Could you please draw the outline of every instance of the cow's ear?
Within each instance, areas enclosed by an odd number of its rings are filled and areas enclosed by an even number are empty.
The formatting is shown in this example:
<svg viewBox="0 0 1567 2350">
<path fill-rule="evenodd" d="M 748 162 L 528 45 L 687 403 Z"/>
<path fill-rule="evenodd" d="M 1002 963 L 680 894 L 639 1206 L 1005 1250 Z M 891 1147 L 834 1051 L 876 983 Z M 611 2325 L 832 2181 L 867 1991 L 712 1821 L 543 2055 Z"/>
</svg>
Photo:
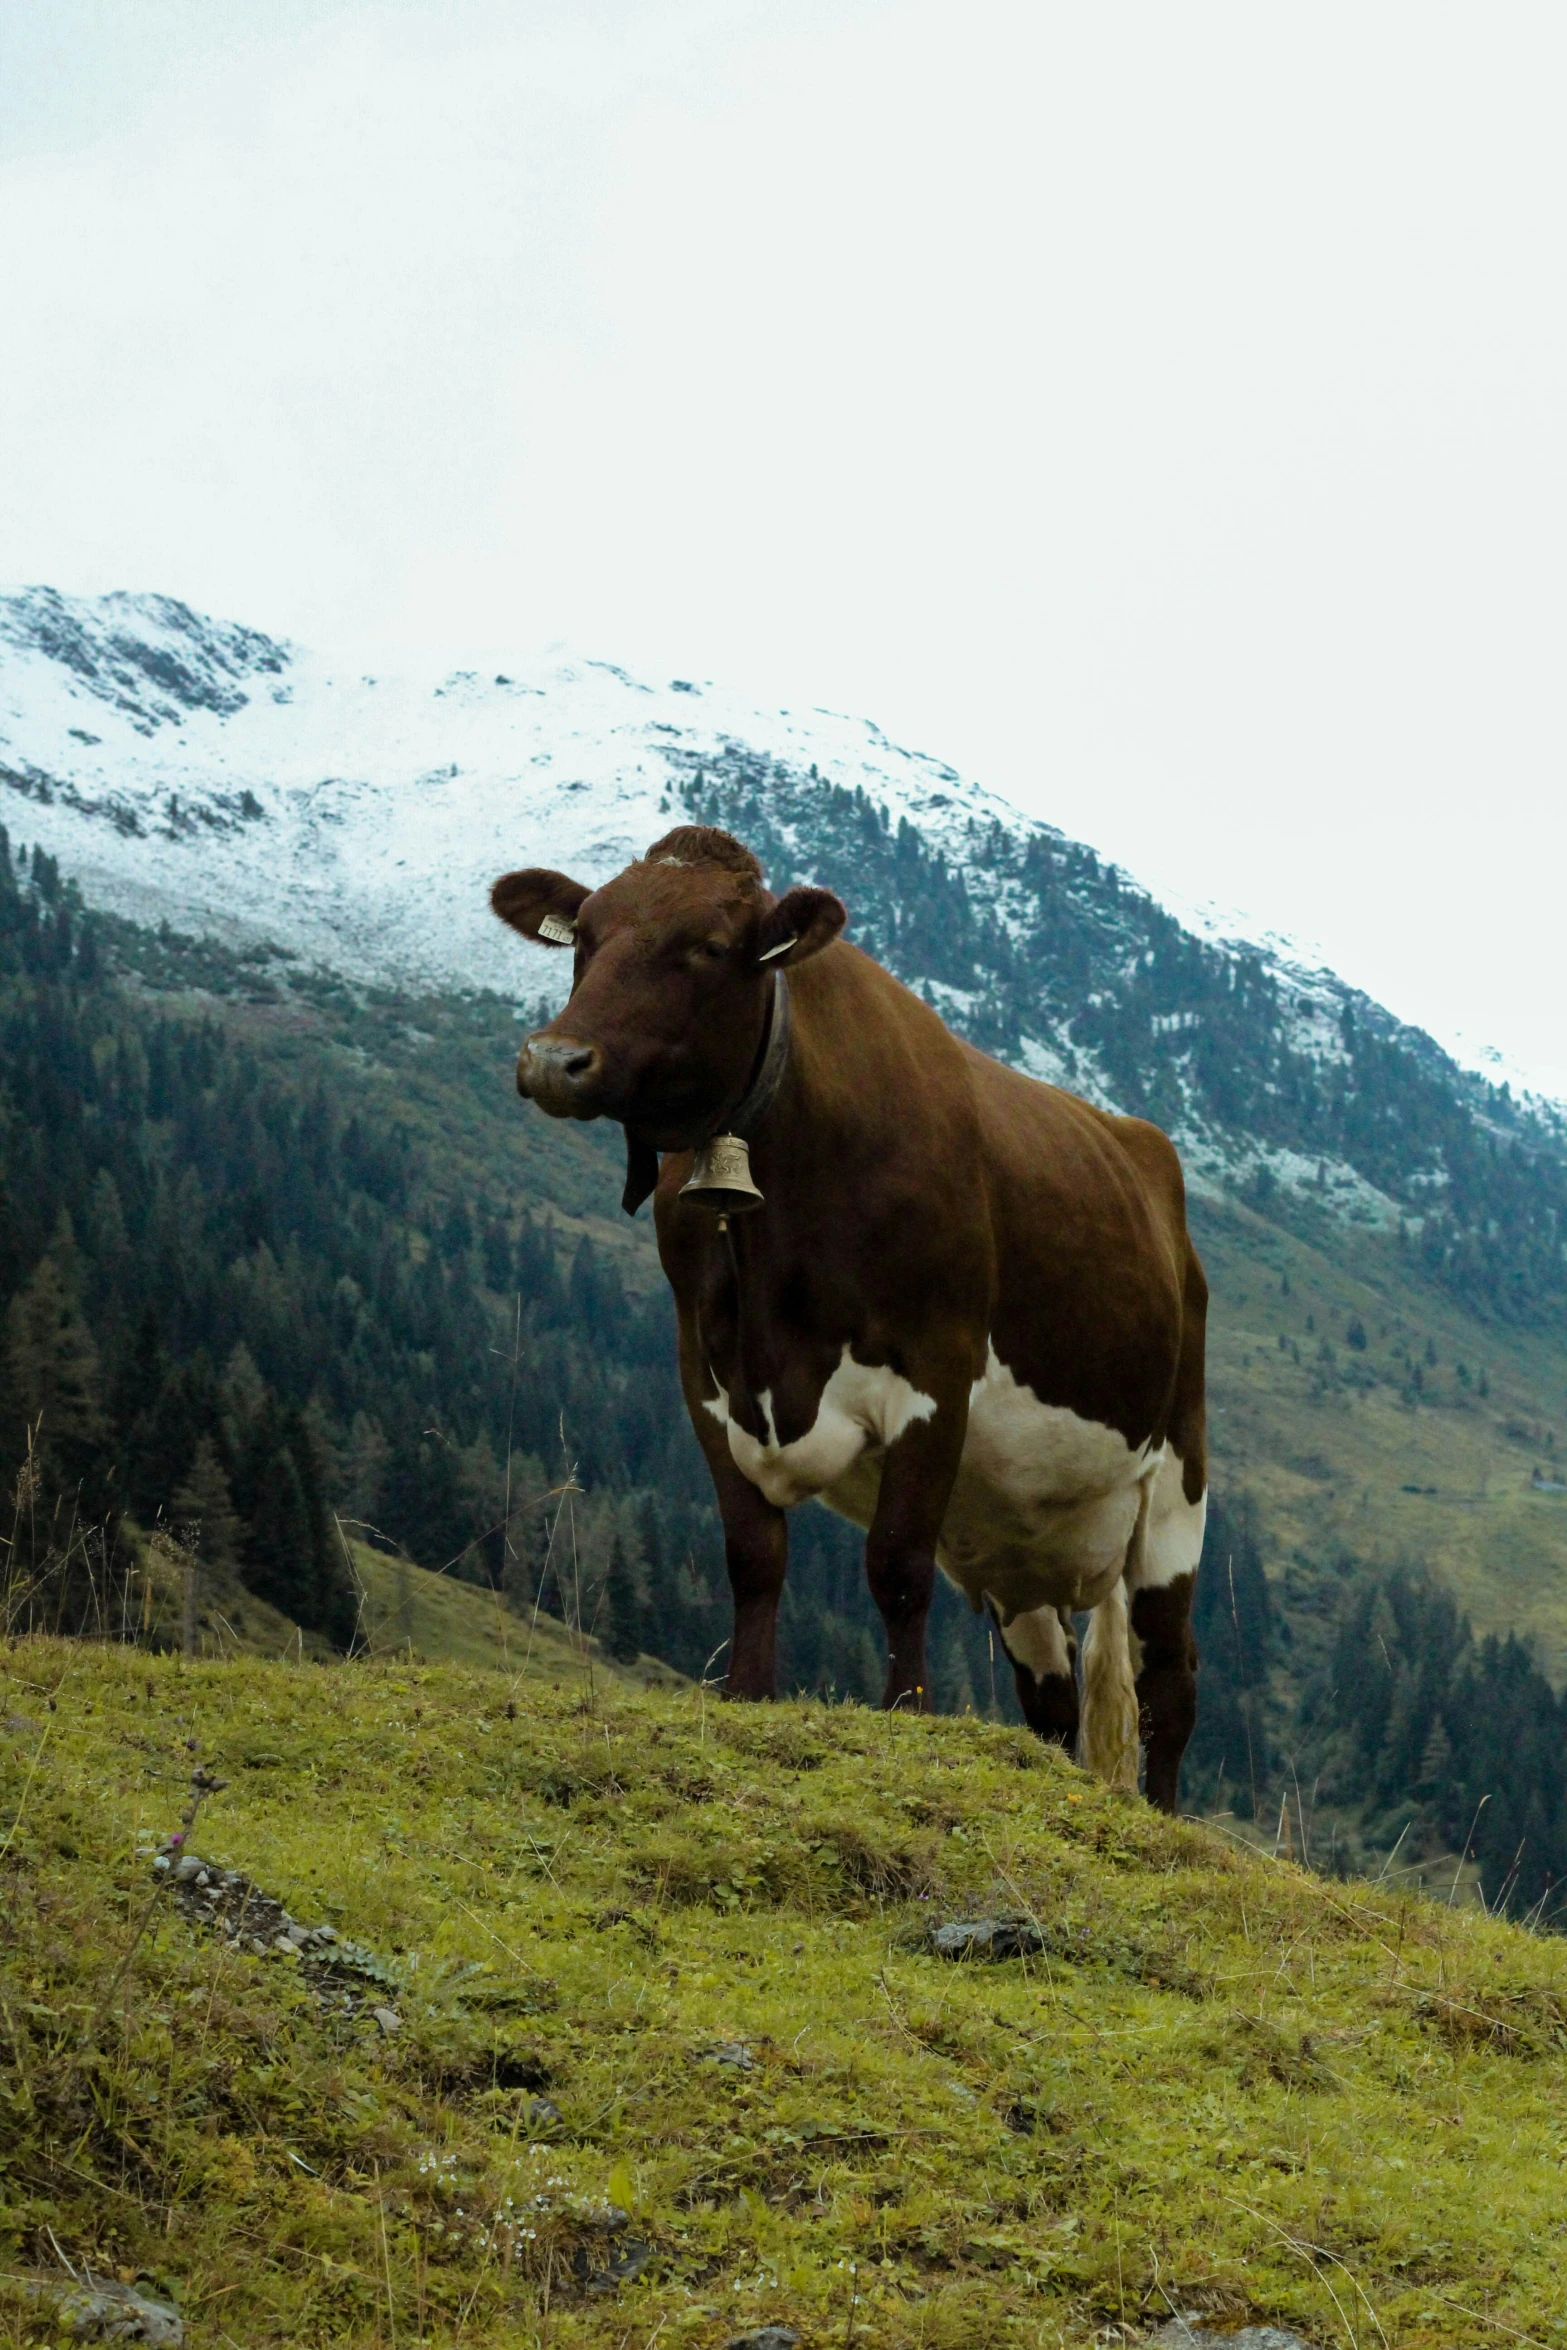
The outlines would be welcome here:
<svg viewBox="0 0 1567 2350">
<path fill-rule="evenodd" d="M 588 887 L 548 869 L 528 869 L 501 876 L 491 890 L 491 907 L 498 917 L 531 941 L 552 946 L 572 946 L 575 942 L 577 913 L 590 892 Z"/>
<path fill-rule="evenodd" d="M 846 909 L 834 893 L 820 887 L 800 886 L 789 890 L 763 918 L 758 933 L 757 956 L 758 962 L 792 969 L 836 940 L 847 920 Z"/>
</svg>

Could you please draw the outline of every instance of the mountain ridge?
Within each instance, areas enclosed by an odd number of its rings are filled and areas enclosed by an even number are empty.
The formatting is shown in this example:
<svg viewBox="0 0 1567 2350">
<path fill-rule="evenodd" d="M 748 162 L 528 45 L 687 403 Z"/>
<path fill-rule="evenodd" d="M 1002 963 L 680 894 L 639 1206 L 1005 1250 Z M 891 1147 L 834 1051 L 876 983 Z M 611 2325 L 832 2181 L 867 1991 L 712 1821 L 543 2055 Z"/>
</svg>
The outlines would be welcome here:
<svg viewBox="0 0 1567 2350">
<path fill-rule="evenodd" d="M 1491 1171 L 1454 1158 L 1567 1161 L 1567 1110 L 1465 1069 L 1434 1040 L 1334 975 L 1271 947 L 1201 934 L 1097 853 L 861 720 L 826 711 L 757 710 L 704 679 L 650 684 L 612 663 L 556 652 L 494 675 L 352 676 L 291 643 L 151 594 L 73 598 L 36 588 L 0 600 L 0 780 L 33 838 L 73 873 L 90 904 L 319 964 L 360 985 L 487 989 L 517 1001 L 560 987 L 559 961 L 500 932 L 487 913 L 487 883 L 505 864 L 537 858 L 602 880 L 684 814 L 745 831 L 780 887 L 793 878 L 833 879 L 849 900 L 855 935 L 977 1042 L 1036 1074 L 1165 1124 L 1181 1144 L 1197 1189 L 1302 1195 L 1344 1220 L 1435 1233 L 1449 1254 L 1495 1219 L 1478 1214 Z M 1561 1290 L 1567 1179 L 1512 1215 L 1530 1228 L 1531 1276 Z M 1404 1088 L 1427 1096 L 1419 1114 L 1349 1115 L 1334 1095 L 1364 1097 L 1378 1055 Z M 896 902 L 912 886 L 922 894 L 923 927 Z M 1249 1088 L 1226 1081 L 1240 1063 L 1253 1070 Z"/>
</svg>

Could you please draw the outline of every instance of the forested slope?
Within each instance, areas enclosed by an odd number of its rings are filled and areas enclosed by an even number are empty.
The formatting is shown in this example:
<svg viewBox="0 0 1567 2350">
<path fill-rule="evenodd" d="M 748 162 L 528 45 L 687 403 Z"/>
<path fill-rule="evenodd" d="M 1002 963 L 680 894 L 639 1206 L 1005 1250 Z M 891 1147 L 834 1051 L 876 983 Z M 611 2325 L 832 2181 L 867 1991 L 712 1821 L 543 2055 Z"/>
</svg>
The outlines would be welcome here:
<svg viewBox="0 0 1567 2350">
<path fill-rule="evenodd" d="M 623 1656 L 645 1649 L 694 1674 L 720 1659 L 729 1616 L 709 1487 L 673 1379 L 671 1314 L 646 1225 L 619 1220 L 617 1136 L 553 1126 L 518 1107 L 510 1082 L 518 1019 L 494 997 L 409 1000 L 290 963 L 85 914 L 48 857 L 0 857 L 0 1268 L 5 1476 L 17 1497 L 7 1604 L 14 1622 L 89 1625 L 126 1580 L 138 1526 L 198 1527 L 202 1551 L 295 1620 L 346 1646 L 355 1618 L 344 1531 L 591 1628 Z M 1193 1212 L 1213 1280 L 1215 1518 L 1200 1593 L 1204 1700 L 1187 1778 L 1190 1798 L 1274 1824 L 1287 1795 L 1293 1841 L 1324 1861 L 1400 1846 L 1399 1862 L 1449 1868 L 1467 1845 L 1490 1895 L 1548 1907 L 1567 1864 L 1561 1703 L 1516 1631 L 1561 1659 L 1567 1540 L 1552 1424 L 1567 1372 L 1543 1304 L 1522 1313 L 1506 1281 L 1466 1283 L 1460 1254 L 1429 1264 L 1418 1226 L 1355 1221 L 1322 1187 L 1262 1183 L 1243 1173 L 1227 1196 L 1206 1187 Z M 860 932 L 983 1031 L 984 990 L 958 1001 L 960 913 L 934 856 L 842 796 L 815 868 L 856 893 Z M 795 1514 L 781 1649 L 787 1685 L 872 1698 L 880 1684 L 879 1637 L 852 1531 L 814 1507 Z M 946 1708 L 1011 1711 L 986 1630 L 943 1590 L 933 1637 L 933 1689 Z M 1549 1127 L 1477 1093 L 1499 1163 L 1517 1157 L 1523 1238 L 1553 1215 Z M 909 911 L 892 939 L 875 928 L 899 870 Z M 709 804 L 767 843 L 765 809 Z"/>
<path fill-rule="evenodd" d="M 1266 1206 L 1282 1188 L 1388 1225 L 1407 1224 L 1423 1269 L 1468 1306 L 1560 1333 L 1567 1304 L 1567 1126 L 1557 1105 L 1515 1101 L 1510 1091 L 1461 1069 L 1428 1038 L 1327 973 L 1296 970 L 1260 949 L 1199 937 L 1092 850 L 1043 825 L 960 817 L 934 842 L 867 796 L 812 773 L 803 779 L 738 744 L 692 774 L 691 808 L 749 841 L 779 889 L 796 876 L 828 884 L 852 906 L 857 941 L 934 1001 L 952 1024 L 985 1049 L 1026 1065 L 1044 1059 L 1060 1080 L 1161 1125 L 1194 1147 L 1199 1170 L 1217 1167 Z"/>
<path fill-rule="evenodd" d="M 23 1495 L 11 1558 L 11 1615 L 36 1624 L 85 1624 L 126 1564 L 119 1520 L 200 1524 L 204 1546 L 268 1602 L 346 1646 L 356 1605 L 336 1519 L 418 1559 L 578 1619 L 621 1650 L 648 1649 L 696 1673 L 720 1651 L 728 1626 L 710 1487 L 677 1391 L 671 1306 L 655 1267 L 582 1206 L 607 1185 L 611 1156 L 601 1137 L 564 1136 L 521 1118 L 508 1088 L 506 1012 L 494 1003 L 423 1006 L 441 1033 L 413 1028 L 406 1003 L 325 1003 L 352 1041 L 304 999 L 272 1019 L 279 992 L 265 967 L 84 915 L 46 857 L 18 869 L 0 854 L 0 1059 L 4 1069 L 0 1273 L 5 1302 L 3 1456 Z M 823 1512 L 800 1519 L 784 1670 L 805 1685 L 867 1691 L 878 1672 L 853 1544 Z M 963 1660 L 986 1651 L 952 1608 L 945 1694 L 957 1704 L 972 1698 Z"/>
</svg>

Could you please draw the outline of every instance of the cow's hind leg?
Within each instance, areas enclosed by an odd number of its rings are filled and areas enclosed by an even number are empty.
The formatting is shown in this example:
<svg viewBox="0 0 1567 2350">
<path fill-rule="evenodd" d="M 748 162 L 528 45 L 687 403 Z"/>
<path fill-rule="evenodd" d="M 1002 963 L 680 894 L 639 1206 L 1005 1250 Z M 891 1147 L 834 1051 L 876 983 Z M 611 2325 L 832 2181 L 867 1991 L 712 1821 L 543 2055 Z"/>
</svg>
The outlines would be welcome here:
<svg viewBox="0 0 1567 2350">
<path fill-rule="evenodd" d="M 1079 1726 L 1079 1702 L 1076 1675 L 1076 1640 L 1069 1615 L 1048 1605 L 1004 1620 L 991 1601 L 991 1615 L 1013 1669 L 1019 1702 L 1028 1726 L 1043 1739 L 1058 1744 L 1070 1754 L 1075 1752 Z"/>
<path fill-rule="evenodd" d="M 1205 1527 L 1207 1476 L 1204 1389 L 1204 1339 L 1207 1290 L 1200 1262 L 1190 1251 L 1185 1276 L 1185 1326 L 1166 1453 L 1154 1478 L 1151 1496 L 1127 1570 L 1132 1626 L 1141 1650 L 1137 1686 L 1142 1732 L 1146 1745 L 1145 1791 L 1150 1802 L 1171 1814 L 1177 1810 L 1180 1762 L 1195 1722 L 1197 1651 L 1191 1628 L 1192 1598 Z"/>
<path fill-rule="evenodd" d="M 1145 1789 L 1149 1802 L 1172 1814 L 1177 1809 L 1180 1762 L 1195 1722 L 1197 1651 L 1190 1620 L 1197 1563 L 1201 1552 L 1206 1511 L 1206 1493 L 1187 1494 L 1186 1486 L 1195 1481 L 1172 1448 L 1156 1474 L 1150 1499 L 1128 1562 L 1126 1582 L 1131 1604 L 1131 1625 L 1140 1650 L 1136 1687 L 1142 1737 L 1146 1744 Z"/>
</svg>

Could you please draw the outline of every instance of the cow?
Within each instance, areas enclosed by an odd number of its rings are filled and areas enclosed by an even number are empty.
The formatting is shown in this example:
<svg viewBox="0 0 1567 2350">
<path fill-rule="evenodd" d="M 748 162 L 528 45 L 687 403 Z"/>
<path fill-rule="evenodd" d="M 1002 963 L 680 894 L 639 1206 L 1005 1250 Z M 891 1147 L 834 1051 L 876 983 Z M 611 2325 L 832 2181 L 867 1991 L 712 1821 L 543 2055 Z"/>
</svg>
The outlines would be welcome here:
<svg viewBox="0 0 1567 2350">
<path fill-rule="evenodd" d="M 931 1007 L 843 936 L 846 908 L 827 888 L 798 885 L 775 898 L 753 853 L 723 830 L 681 824 L 598 889 L 542 868 L 505 874 L 492 889 L 493 910 L 525 938 L 574 952 L 574 984 L 564 1009 L 523 1041 L 516 1086 L 550 1117 L 618 1121 L 627 1136 L 626 1210 L 653 1194 L 658 1250 L 676 1302 L 682 1392 L 716 1490 L 735 1611 L 725 1690 L 735 1698 L 771 1698 L 789 1508 L 815 1496 L 865 1530 L 867 1579 L 887 1632 L 887 1707 L 926 1709 L 925 1631 L 938 1567 L 992 1620 L 1012 1664 L 1025 1721 L 1113 1785 L 1136 1789 L 1141 1743 L 1148 1800 L 1173 1812 L 1197 1694 L 1191 1604 L 1205 1521 L 1204 1275 L 1187 1230 L 1181 1163 L 1164 1133 L 1011 1069 L 954 1035 Z M 1074 1614 L 1088 1611 L 1079 1698 Z"/>
</svg>

